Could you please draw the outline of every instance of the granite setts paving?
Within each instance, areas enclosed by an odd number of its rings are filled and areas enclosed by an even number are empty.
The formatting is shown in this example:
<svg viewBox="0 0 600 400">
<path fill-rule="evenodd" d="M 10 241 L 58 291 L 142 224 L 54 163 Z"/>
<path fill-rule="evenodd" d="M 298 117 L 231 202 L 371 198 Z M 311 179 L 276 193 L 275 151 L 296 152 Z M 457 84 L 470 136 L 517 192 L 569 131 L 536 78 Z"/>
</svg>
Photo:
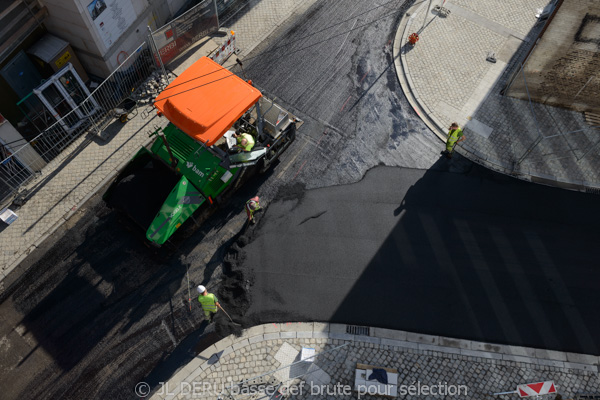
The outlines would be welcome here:
<svg viewBox="0 0 600 400">
<path fill-rule="evenodd" d="M 352 399 L 359 397 L 359 393 L 353 391 L 356 363 L 399 369 L 398 385 L 400 398 L 435 398 L 437 392 L 461 399 L 487 398 L 488 394 L 515 390 L 517 385 L 552 380 L 563 398 L 571 398 L 578 394 L 600 393 L 600 378 L 598 374 L 598 357 L 520 347 L 496 345 L 382 329 L 370 328 L 370 336 L 346 334 L 346 325 L 313 323 L 262 324 L 251 328 L 238 338 L 231 336 L 225 339 L 227 347 L 211 346 L 169 380 L 155 387 L 151 399 L 228 399 L 269 398 L 270 391 L 281 393 L 286 397 L 301 399 L 311 398 Z M 316 354 L 310 363 L 300 360 L 302 347 L 314 348 Z M 363 392 L 359 398 L 377 398 Z"/>
</svg>

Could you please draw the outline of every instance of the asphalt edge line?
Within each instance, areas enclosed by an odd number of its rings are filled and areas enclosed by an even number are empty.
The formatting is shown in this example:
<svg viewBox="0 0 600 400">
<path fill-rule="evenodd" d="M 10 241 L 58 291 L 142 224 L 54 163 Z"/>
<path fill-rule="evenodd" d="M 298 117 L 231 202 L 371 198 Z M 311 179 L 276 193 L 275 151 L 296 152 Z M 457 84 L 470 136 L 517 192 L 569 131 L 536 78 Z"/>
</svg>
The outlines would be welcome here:
<svg viewBox="0 0 600 400">
<path fill-rule="evenodd" d="M 166 395 L 155 393 L 149 398 L 153 400 L 170 400 L 179 394 L 182 387 L 181 383 L 191 384 L 200 374 L 219 362 L 220 358 L 244 347 L 265 341 L 284 339 L 327 339 L 366 343 L 391 347 L 395 350 L 427 351 L 490 360 L 525 363 L 558 368 L 580 370 L 596 373 L 600 372 L 600 356 L 572 353 L 518 346 L 502 345 L 394 330 L 373 327 L 369 329 L 369 336 L 346 333 L 349 325 L 332 323 L 308 322 L 289 322 L 280 324 L 273 323 L 258 325 L 244 330 L 240 337 L 230 335 L 213 344 L 200 353 L 185 366 L 177 371 L 167 382 L 170 389 Z"/>
</svg>

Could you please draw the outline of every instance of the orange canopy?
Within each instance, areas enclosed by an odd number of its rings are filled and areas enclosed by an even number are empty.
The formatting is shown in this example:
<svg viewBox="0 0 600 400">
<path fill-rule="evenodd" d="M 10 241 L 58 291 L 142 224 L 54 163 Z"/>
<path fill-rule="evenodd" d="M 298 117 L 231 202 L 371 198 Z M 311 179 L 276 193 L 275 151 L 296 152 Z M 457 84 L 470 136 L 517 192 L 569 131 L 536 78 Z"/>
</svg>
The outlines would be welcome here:
<svg viewBox="0 0 600 400">
<path fill-rule="evenodd" d="M 175 125 L 190 136 L 210 146 L 215 143 L 262 95 L 259 90 L 207 57 L 202 57 L 180 75 L 161 92 L 153 105 Z"/>
</svg>

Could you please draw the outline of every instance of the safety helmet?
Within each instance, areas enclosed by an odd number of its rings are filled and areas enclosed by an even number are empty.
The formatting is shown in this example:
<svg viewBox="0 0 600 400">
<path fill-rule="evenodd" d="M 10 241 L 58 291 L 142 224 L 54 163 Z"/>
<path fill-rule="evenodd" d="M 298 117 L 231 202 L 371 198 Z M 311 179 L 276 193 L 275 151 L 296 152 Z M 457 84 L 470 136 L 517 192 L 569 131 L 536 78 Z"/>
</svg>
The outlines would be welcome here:
<svg viewBox="0 0 600 400">
<path fill-rule="evenodd" d="M 203 285 L 199 285 L 197 288 L 198 292 L 201 294 L 203 294 L 206 290 L 206 289 Z"/>
</svg>

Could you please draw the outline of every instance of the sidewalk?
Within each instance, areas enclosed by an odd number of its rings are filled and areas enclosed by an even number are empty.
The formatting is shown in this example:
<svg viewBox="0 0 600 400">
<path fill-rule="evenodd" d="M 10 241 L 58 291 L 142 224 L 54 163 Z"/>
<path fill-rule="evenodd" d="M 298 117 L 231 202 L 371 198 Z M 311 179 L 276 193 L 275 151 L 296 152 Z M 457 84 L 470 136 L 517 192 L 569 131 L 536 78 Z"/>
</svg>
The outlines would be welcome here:
<svg viewBox="0 0 600 400">
<path fill-rule="evenodd" d="M 424 387 L 446 390 L 448 397 L 432 396 L 436 398 L 483 399 L 491 393 L 514 391 L 519 384 L 554 381 L 558 392 L 566 399 L 572 398 L 577 394 L 594 394 L 600 392 L 600 378 L 598 374 L 599 357 L 521 347 L 497 345 L 383 329 L 321 323 L 285 323 L 259 325 L 244 331 L 240 337 L 229 336 L 209 347 L 176 373 L 170 380 L 151 388 L 141 381 L 135 388 L 139 397 L 146 397 L 152 389 L 150 399 L 159 400 L 204 398 L 211 399 L 231 399 L 268 398 L 268 390 L 253 396 L 243 394 L 264 385 L 289 388 L 292 398 L 325 398 L 346 399 L 357 398 L 357 393 L 346 394 L 354 385 L 356 363 L 398 369 L 398 394 L 413 387 L 421 393 L 409 397 L 432 398 L 427 396 Z M 299 362 L 302 347 L 315 348 L 316 355 L 311 363 Z M 452 396 L 452 391 L 461 388 L 463 395 Z M 227 391 L 241 393 L 227 397 Z M 517 398 L 517 393 L 513 395 L 497 398 Z"/>
<path fill-rule="evenodd" d="M 14 223 L 0 231 L 0 294 L 24 272 L 14 270 L 26 257 L 55 232 L 70 218 L 79 212 L 81 207 L 95 194 L 114 178 L 140 147 L 150 143 L 148 134 L 157 128 L 166 126 L 167 121 L 158 117 L 151 111 L 146 119 L 142 119 L 142 110 L 147 106 L 141 106 L 139 114 L 125 124 L 116 121 L 110 125 L 103 134 L 105 140 L 90 134 L 78 139 L 56 159 L 44 169 L 44 175 L 33 181 L 27 189 L 34 194 L 25 204 L 16 211 L 19 218 Z M 261 0 L 251 2 L 242 14 L 231 20 L 227 28 L 234 30 L 237 36 L 237 45 L 242 54 L 247 54 L 267 36 L 295 12 L 302 12 L 316 0 Z M 196 55 L 190 52 L 184 56 L 188 58 L 174 71 L 177 75 L 197 59 Z"/>
<path fill-rule="evenodd" d="M 536 10 L 544 7 L 549 0 L 509 0 L 501 2 L 490 0 L 448 0 L 443 4 L 451 13 L 446 17 L 441 17 L 432 9 L 443 0 L 434 0 L 429 11 L 429 1 L 417 2 L 405 15 L 397 32 L 394 44 L 394 58 L 401 85 L 411 104 L 429 127 L 443 140 L 452 121 L 464 127 L 466 139 L 456 150 L 464 156 L 491 169 L 530 181 L 578 190 L 600 188 L 600 157 L 597 150 L 582 158 L 586 151 L 598 140 L 597 131 L 590 130 L 581 113 L 510 98 L 500 94 L 529 51 L 544 24 L 535 18 Z M 536 146 L 539 137 L 538 130 L 546 137 L 583 129 L 588 131 L 545 139 Z M 414 47 L 407 45 L 409 34 L 418 31 L 420 39 Z M 495 52 L 497 63 L 486 61 L 487 54 Z"/>
</svg>

